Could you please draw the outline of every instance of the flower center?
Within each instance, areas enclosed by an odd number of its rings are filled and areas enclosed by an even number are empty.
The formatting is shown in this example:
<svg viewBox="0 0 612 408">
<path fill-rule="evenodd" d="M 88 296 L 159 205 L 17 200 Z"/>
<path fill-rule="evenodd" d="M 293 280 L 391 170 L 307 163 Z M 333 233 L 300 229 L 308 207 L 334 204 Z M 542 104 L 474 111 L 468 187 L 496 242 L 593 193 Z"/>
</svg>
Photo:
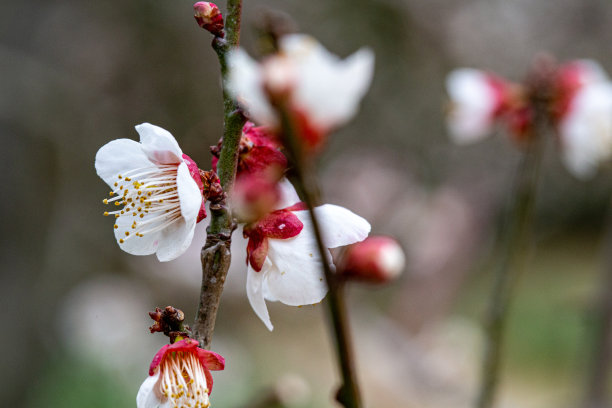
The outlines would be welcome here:
<svg viewBox="0 0 612 408">
<path fill-rule="evenodd" d="M 132 224 L 121 222 L 121 227 L 126 229 L 124 233 L 125 237 L 119 239 L 120 244 L 135 236 L 139 237 L 159 231 L 169 226 L 181 218 L 181 213 L 176 181 L 178 165 L 160 165 L 134 169 L 122 174 L 117 175 L 117 180 L 114 184 L 115 189 L 109 193 L 111 198 L 103 200 L 104 204 L 112 204 L 123 207 L 115 211 L 104 211 L 105 216 L 113 215 L 117 218 L 132 218 Z M 120 224 L 116 223 L 113 228 L 120 229 Z"/>
<path fill-rule="evenodd" d="M 160 379 L 158 383 L 158 392 L 162 396 L 161 400 L 169 399 L 173 408 L 180 408 L 184 407 L 195 408 L 206 408 L 210 406 L 206 379 L 203 367 L 197 358 L 193 353 L 178 351 L 179 352 L 168 353 L 161 364 L 160 371 Z"/>
</svg>

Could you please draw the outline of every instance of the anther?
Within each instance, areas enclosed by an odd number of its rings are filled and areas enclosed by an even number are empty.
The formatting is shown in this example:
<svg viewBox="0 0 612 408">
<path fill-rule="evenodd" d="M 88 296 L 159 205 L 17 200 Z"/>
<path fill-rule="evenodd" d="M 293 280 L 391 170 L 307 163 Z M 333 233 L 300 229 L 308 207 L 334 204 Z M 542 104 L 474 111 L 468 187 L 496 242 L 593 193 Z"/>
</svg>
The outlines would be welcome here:
<svg viewBox="0 0 612 408">
<path fill-rule="evenodd" d="M 105 211 L 104 214 L 104 216 L 108 216 L 109 214 L 109 213 Z"/>
</svg>

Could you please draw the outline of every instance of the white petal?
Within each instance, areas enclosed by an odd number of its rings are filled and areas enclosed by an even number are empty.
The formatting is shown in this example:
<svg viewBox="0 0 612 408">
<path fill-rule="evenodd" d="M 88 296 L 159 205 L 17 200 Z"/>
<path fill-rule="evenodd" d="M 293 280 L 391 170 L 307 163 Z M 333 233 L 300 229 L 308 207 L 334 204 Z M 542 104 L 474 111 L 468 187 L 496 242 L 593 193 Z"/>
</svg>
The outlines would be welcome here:
<svg viewBox="0 0 612 408">
<path fill-rule="evenodd" d="M 559 129 L 562 142 L 564 161 L 569 170 L 576 176 L 580 178 L 588 178 L 594 175 L 600 162 L 611 159 L 612 153 L 612 83 L 608 82 L 586 85 L 577 93 L 573 100 L 568 113 L 561 123 Z"/>
<path fill-rule="evenodd" d="M 115 223 L 119 227 L 114 230 L 116 240 L 124 239 L 124 243 L 119 244 L 122 250 L 133 255 L 149 255 L 156 252 L 160 243 L 163 238 L 161 231 L 154 232 L 145 234 L 141 237 L 133 236 L 127 239 L 125 233 L 135 234 L 135 231 L 132 227 L 134 220 L 138 223 L 143 223 L 156 216 L 145 214 L 144 218 L 134 217 L 130 216 L 127 210 L 127 214 L 115 219 Z"/>
<path fill-rule="evenodd" d="M 181 214 L 188 224 L 193 219 L 197 219 L 201 206 L 203 198 L 200 190 L 194 179 L 191 176 L 187 165 L 183 162 L 178 166 L 177 173 L 177 179 L 176 179 L 178 195 L 180 202 Z"/>
<path fill-rule="evenodd" d="M 341 246 L 349 245 L 364 240 L 369 234 L 371 227 L 368 221 L 344 207 L 328 204 L 326 204 L 315 208 L 315 213 L 319 221 L 321 227 L 324 243 L 327 248 L 335 248 Z M 303 223 L 310 225 L 310 218 L 307 211 L 294 212 Z"/>
<path fill-rule="evenodd" d="M 248 111 L 248 115 L 250 119 L 260 125 L 275 126 L 277 123 L 277 118 L 262 88 L 262 76 L 260 64 L 255 61 L 242 49 L 238 49 L 229 53 L 228 58 L 228 62 L 230 69 L 230 73 L 226 85 L 228 90 L 241 106 Z"/>
<path fill-rule="evenodd" d="M 140 140 L 142 145 L 142 149 L 151 161 L 160 164 L 172 164 L 182 162 L 182 152 L 176 140 L 169 131 L 149 123 L 144 123 L 134 127 L 140 135 Z"/>
<path fill-rule="evenodd" d="M 117 182 L 117 175 L 121 174 L 133 169 L 152 166 L 153 164 L 142 150 L 142 145 L 134 140 L 126 139 L 118 139 L 110 142 L 100 148 L 96 154 L 95 163 L 95 167 L 98 175 L 110 186 L 114 189 L 114 183 Z"/>
<path fill-rule="evenodd" d="M 149 376 L 145 379 L 140 388 L 137 394 L 136 400 L 137 404 L 137 408 L 165 408 L 168 402 L 164 404 L 159 400 L 155 394 L 154 389 L 156 384 L 159 379 L 159 372 L 153 376 Z"/>
<path fill-rule="evenodd" d="M 579 65 L 582 71 L 581 74 L 581 81 L 583 85 L 586 85 L 598 82 L 603 82 L 608 80 L 608 75 L 600 64 L 597 61 L 586 59 L 574 61 Z"/>
<path fill-rule="evenodd" d="M 494 111 L 497 105 L 497 97 L 494 90 L 488 83 L 487 75 L 482 71 L 464 68 L 452 71 L 447 78 L 446 85 L 451 101 L 451 106 L 447 121 L 450 135 L 455 143 L 470 143 L 480 140 L 489 135 L 492 129 Z"/>
<path fill-rule="evenodd" d="M 163 230 L 162 231 L 162 236 L 159 242 L 159 246 L 156 252 L 157 258 L 162 262 L 171 261 L 184 253 L 189 247 L 193 239 L 196 223 L 196 218 L 193 219 L 188 222 L 182 217 L 181 218 Z"/>
<path fill-rule="evenodd" d="M 257 316 L 259 317 L 270 331 L 274 330 L 272 325 L 264 298 L 263 287 L 264 274 L 266 269 L 270 268 L 270 264 L 267 259 L 262 269 L 260 272 L 256 272 L 249 264 L 247 268 L 247 296 L 252 307 Z"/>
<path fill-rule="evenodd" d="M 284 177 L 279 181 L 278 186 L 280 190 L 280 199 L 276 206 L 276 209 L 283 209 L 294 205 L 301 201 L 294 187 L 287 178 Z"/>
<path fill-rule="evenodd" d="M 306 35 L 295 34 L 283 37 L 280 42 L 280 48 L 295 64 L 297 71 L 296 75 L 298 83 L 294 96 L 294 101 L 297 107 L 305 111 L 310 119 L 319 126 L 326 130 L 340 125 L 351 119 L 357 111 L 359 103 L 369 87 L 373 75 L 374 55 L 369 49 L 362 49 L 346 59 L 342 60 L 330 53 L 314 39 Z"/>
<path fill-rule="evenodd" d="M 322 265 L 310 223 L 306 224 L 298 236 L 285 240 L 269 239 L 269 245 L 268 258 L 273 266 L 267 271 L 264 283 L 266 288 L 265 293 L 269 293 L 272 298 L 288 305 L 295 306 L 314 304 L 320 302 L 327 292 L 327 286 L 322 271 Z M 328 252 L 328 262 L 331 263 L 331 256 Z"/>
</svg>

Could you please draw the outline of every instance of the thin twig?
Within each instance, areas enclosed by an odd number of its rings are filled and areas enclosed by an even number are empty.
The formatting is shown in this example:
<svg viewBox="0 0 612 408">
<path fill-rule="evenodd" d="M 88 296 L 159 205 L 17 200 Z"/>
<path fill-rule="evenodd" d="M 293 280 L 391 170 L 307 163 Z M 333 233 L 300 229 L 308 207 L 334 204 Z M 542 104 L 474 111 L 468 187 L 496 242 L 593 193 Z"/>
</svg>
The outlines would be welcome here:
<svg viewBox="0 0 612 408">
<path fill-rule="evenodd" d="M 293 122 L 286 112 L 281 107 L 283 134 L 288 156 L 293 165 L 297 192 L 307 206 L 312 223 L 318 251 L 322 261 L 322 266 L 327 285 L 329 290 L 326 301 L 332 326 L 332 330 L 336 348 L 337 356 L 343 382 L 336 395 L 337 400 L 347 408 L 361 408 L 362 404 L 357 381 L 349 326 L 344 297 L 344 285 L 332 271 L 328 262 L 329 251 L 324 244 L 319 223 L 314 208 L 317 204 L 318 189 L 312 173 L 306 170 L 307 166 L 302 153 L 300 142 Z"/>
<path fill-rule="evenodd" d="M 201 253 L 202 269 L 203 275 L 199 306 L 194 325 L 194 335 L 203 348 L 210 349 L 219 304 L 226 276 L 231 260 L 230 246 L 232 233 L 235 228 L 230 211 L 225 201 L 211 208 L 211 220 L 207 232 L 207 239 Z M 227 192 L 231 191 L 235 179 L 238 156 L 238 147 L 245 119 L 226 89 L 226 79 L 228 75 L 227 55 L 229 51 L 237 47 L 239 43 L 242 4 L 242 0 L 227 0 L 228 10 L 225 22 L 225 38 L 217 37 L 213 40 L 213 47 L 217 53 L 221 68 L 221 73 L 223 81 L 224 123 L 223 142 L 217 167 L 218 173 L 223 190 Z"/>
</svg>

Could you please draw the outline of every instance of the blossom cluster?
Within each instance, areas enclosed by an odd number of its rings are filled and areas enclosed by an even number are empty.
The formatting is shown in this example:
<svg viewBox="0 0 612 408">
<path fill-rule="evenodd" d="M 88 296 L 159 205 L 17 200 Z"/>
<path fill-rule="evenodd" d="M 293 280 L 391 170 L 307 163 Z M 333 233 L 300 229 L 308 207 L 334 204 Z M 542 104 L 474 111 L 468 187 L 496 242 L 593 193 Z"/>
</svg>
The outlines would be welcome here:
<svg viewBox="0 0 612 408">
<path fill-rule="evenodd" d="M 313 156 L 324 144 L 329 133 L 353 117 L 371 81 L 373 70 L 373 53 L 365 48 L 343 60 L 331 54 L 312 38 L 304 35 L 289 35 L 280 39 L 278 52 L 257 63 L 239 48 L 228 55 L 230 74 L 225 85 L 250 120 L 243 127 L 238 148 L 236 176 L 232 191 L 223 192 L 216 171 L 224 140 L 212 148 L 212 171 L 204 171 L 182 151 L 172 133 L 146 122 L 135 127 L 141 141 L 120 139 L 109 142 L 96 153 L 95 169 L 111 190 L 104 204 L 113 208 L 103 214 L 114 218 L 115 238 L 122 250 L 134 255 L 156 254 L 159 261 L 170 261 L 184 253 L 192 241 L 196 224 L 206 217 L 206 202 L 214 196 L 223 200 L 227 197 L 232 217 L 241 225 L 242 235 L 247 241 L 246 265 L 247 297 L 255 313 L 270 331 L 273 327 L 265 301 L 277 301 L 293 306 L 316 304 L 324 298 L 328 290 L 323 265 L 335 272 L 331 249 L 363 242 L 364 247 L 357 246 L 346 251 L 342 263 L 346 279 L 359 275 L 368 281 L 382 282 L 398 274 L 403 268 L 403 253 L 394 241 L 366 240 L 372 227 L 365 219 L 343 207 L 327 203 L 308 210 L 287 177 L 289 162 L 284 153 L 283 127 L 290 121 L 305 153 Z M 222 370 L 225 364 L 222 356 L 203 349 L 181 329 L 171 332 L 171 342 L 157 353 L 137 397 L 137 408 L 168 407 L 208 407 L 212 381 L 210 370 Z M 199 2 L 195 9 L 198 23 L 219 38 L 224 36 L 222 19 L 215 4 Z M 325 251 L 319 252 L 311 210 L 318 221 Z M 157 309 L 153 315 L 157 324 L 151 331 L 169 332 L 161 322 L 163 310 Z"/>
<path fill-rule="evenodd" d="M 612 157 L 612 83 L 601 66 L 592 60 L 575 60 L 554 68 L 547 78 L 548 98 L 546 107 L 549 121 L 557 133 L 564 163 L 571 173 L 580 178 L 588 178 L 594 175 L 599 165 Z M 448 119 L 449 132 L 456 143 L 468 143 L 480 140 L 490 134 L 496 122 L 505 122 L 515 140 L 521 141 L 529 137 L 529 133 L 534 125 L 535 109 L 530 99 L 532 90 L 526 85 L 511 82 L 494 74 L 474 69 L 464 68 L 451 72 L 447 78 L 447 88 L 451 103 Z"/>
</svg>

